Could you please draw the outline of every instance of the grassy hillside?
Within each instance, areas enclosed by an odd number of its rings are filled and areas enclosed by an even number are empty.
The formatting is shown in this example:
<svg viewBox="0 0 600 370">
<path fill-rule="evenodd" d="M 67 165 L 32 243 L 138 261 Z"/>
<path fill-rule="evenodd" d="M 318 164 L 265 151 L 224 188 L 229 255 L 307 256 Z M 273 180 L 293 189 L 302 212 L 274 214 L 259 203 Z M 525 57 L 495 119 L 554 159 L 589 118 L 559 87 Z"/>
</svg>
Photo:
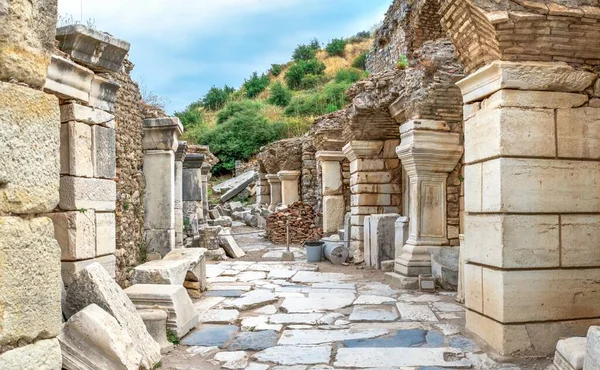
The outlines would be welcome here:
<svg viewBox="0 0 600 370">
<path fill-rule="evenodd" d="M 185 128 L 184 140 L 212 146 L 211 150 L 222 162 L 213 169 L 215 173 L 224 173 L 233 170 L 235 160 L 246 160 L 258 152 L 260 147 L 277 140 L 301 135 L 308 131 L 315 117 L 339 110 L 348 103 L 345 93 L 349 86 L 367 74 L 364 65 L 365 56 L 371 46 L 372 41 L 368 32 L 362 32 L 348 39 L 334 39 L 326 45 L 321 45 L 316 39 L 305 45 L 298 45 L 290 61 L 286 64 L 273 64 L 270 70 L 262 74 L 255 72 L 248 78 L 240 88 L 225 87 L 213 87 L 197 101 L 190 104 L 184 111 L 175 113 L 181 120 Z"/>
</svg>

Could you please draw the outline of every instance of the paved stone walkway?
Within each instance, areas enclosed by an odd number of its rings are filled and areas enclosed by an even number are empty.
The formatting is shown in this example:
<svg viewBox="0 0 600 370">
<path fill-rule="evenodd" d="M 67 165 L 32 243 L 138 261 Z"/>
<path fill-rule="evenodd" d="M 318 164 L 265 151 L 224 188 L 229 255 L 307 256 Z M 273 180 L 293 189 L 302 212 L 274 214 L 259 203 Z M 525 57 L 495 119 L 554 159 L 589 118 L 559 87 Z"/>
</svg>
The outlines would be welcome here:
<svg viewBox="0 0 600 370">
<path fill-rule="evenodd" d="M 294 262 L 264 261 L 238 261 L 214 262 L 207 266 L 209 289 L 200 300 L 194 301 L 202 322 L 183 339 L 175 351 L 163 358 L 163 369 L 248 369 L 252 370 L 383 369 L 429 370 L 442 369 L 551 369 L 549 359 L 532 360 L 519 364 L 497 363 L 481 350 L 476 343 L 464 336 L 464 308 L 453 301 L 455 294 L 451 292 L 432 294 L 396 290 L 383 283 L 379 272 L 359 270 L 354 266 L 336 268 L 336 272 L 321 272 L 319 268 L 331 270 L 329 263 L 311 264 L 300 261 Z M 262 251 L 270 257 L 278 246 Z"/>
</svg>

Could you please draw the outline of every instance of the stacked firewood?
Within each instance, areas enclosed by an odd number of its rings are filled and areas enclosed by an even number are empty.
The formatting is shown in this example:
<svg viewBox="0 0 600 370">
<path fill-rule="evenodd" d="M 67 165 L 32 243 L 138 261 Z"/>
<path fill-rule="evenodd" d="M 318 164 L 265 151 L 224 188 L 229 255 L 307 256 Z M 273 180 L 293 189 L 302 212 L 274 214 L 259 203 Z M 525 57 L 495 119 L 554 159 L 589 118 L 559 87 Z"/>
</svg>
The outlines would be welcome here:
<svg viewBox="0 0 600 370">
<path fill-rule="evenodd" d="M 271 214 L 266 220 L 267 236 L 269 240 L 276 244 L 286 244 L 286 225 L 289 219 L 289 240 L 290 244 L 301 244 L 307 241 L 319 240 L 322 236 L 322 229 L 315 224 L 316 214 L 311 206 L 300 202 L 295 202 L 285 210 Z"/>
</svg>

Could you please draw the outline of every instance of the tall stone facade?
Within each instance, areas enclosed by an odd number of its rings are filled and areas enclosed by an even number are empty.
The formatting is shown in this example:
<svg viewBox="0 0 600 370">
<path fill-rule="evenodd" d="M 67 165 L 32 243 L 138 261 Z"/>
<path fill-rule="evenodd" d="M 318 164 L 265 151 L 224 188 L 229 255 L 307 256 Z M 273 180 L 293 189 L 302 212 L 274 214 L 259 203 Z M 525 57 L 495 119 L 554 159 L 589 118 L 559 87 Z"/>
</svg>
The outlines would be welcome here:
<svg viewBox="0 0 600 370">
<path fill-rule="evenodd" d="M 59 204 L 61 118 L 58 98 L 43 91 L 54 45 L 57 1 L 28 1 L 16 0 L 2 3 L 0 14 L 0 118 L 0 219 L 0 326 L 0 368 L 59 370 L 62 363 L 60 344 L 56 338 L 61 329 L 61 273 L 60 268 L 61 250 L 55 237 L 52 220 L 43 215 L 52 211 Z"/>
</svg>

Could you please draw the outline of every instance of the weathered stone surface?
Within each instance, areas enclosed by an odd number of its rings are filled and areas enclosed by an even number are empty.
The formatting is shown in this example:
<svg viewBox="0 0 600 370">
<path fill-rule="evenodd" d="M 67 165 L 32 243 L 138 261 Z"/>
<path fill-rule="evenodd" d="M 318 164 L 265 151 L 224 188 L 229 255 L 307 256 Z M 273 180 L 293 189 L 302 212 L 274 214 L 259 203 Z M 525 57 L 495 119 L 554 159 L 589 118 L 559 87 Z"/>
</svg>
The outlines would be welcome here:
<svg viewBox="0 0 600 370">
<path fill-rule="evenodd" d="M 342 273 L 325 273 L 309 271 L 298 271 L 292 279 L 292 282 L 301 283 L 310 283 L 331 282 L 335 282 L 347 280 L 351 280 L 351 277 Z"/>
<path fill-rule="evenodd" d="M 102 256 L 112 254 L 114 254 L 116 249 L 116 228 L 115 213 L 96 213 L 96 256 Z"/>
<path fill-rule="evenodd" d="M 245 256 L 245 252 L 241 249 L 231 234 L 231 228 L 223 228 L 219 233 L 219 245 L 226 251 L 228 255 L 234 258 L 240 258 Z"/>
<path fill-rule="evenodd" d="M 179 119 L 175 117 L 165 117 L 161 118 L 144 119 L 143 126 L 142 148 L 145 150 L 161 150 L 176 151 L 178 146 L 178 138 L 183 132 L 183 127 Z"/>
<path fill-rule="evenodd" d="M 60 50 L 68 54 L 71 58 L 79 63 L 87 66 L 97 72 L 115 72 L 120 69 L 124 59 L 128 52 L 130 47 L 129 43 L 114 37 L 107 33 L 101 32 L 81 24 L 75 24 L 58 28 L 56 31 L 56 38 L 59 42 L 58 46 Z"/>
<path fill-rule="evenodd" d="M 471 362 L 466 359 L 462 351 L 452 348 L 340 348 L 337 353 L 334 366 L 338 367 L 357 368 L 370 368 L 376 363 L 378 367 L 385 368 L 395 368 L 401 366 L 426 367 L 448 367 L 460 369 L 468 369 L 472 367 Z"/>
<path fill-rule="evenodd" d="M 133 303 L 115 282 L 101 265 L 94 263 L 81 270 L 68 289 L 64 315 L 69 317 L 91 304 L 95 303 L 114 317 L 132 338 L 135 348 L 142 356 L 141 368 L 152 369 L 155 364 L 160 361 L 160 346 L 149 334 Z"/>
<path fill-rule="evenodd" d="M 66 100 L 75 100 L 85 103 L 90 103 L 90 94 L 92 86 L 92 82 L 94 75 L 92 71 L 65 58 L 53 54 L 48 71 L 48 75 L 44 87 L 44 91 Z"/>
<path fill-rule="evenodd" d="M 301 364 L 308 365 L 329 363 L 332 349 L 330 345 L 324 345 L 320 346 L 280 346 L 272 347 L 251 356 L 256 360 L 263 362 L 269 362 L 281 365 L 296 365 Z"/>
<path fill-rule="evenodd" d="M 239 350 L 250 351 L 260 351 L 277 345 L 277 332 L 272 330 L 268 330 L 264 331 L 252 331 L 239 333 L 228 346 L 228 351 L 235 351 Z"/>
<path fill-rule="evenodd" d="M 76 261 L 63 261 L 61 264 L 61 274 L 63 283 L 65 286 L 69 286 L 79 272 L 88 266 L 94 263 L 99 263 L 113 279 L 116 275 L 116 257 L 111 254 L 105 256 L 99 257 L 92 259 Z"/>
<path fill-rule="evenodd" d="M 61 174 L 83 177 L 94 177 L 94 171 L 92 149 L 92 132 L 91 127 L 83 123 L 77 122 L 69 122 L 61 125 L 60 133 L 61 143 L 60 150 Z"/>
<path fill-rule="evenodd" d="M 57 339 L 48 339 L 46 340 L 39 340 L 33 344 L 28 345 L 11 350 L 0 354 L 0 368 L 10 370 L 58 370 L 62 368 L 62 363 L 61 348 Z"/>
<path fill-rule="evenodd" d="M 94 76 L 91 83 L 91 88 L 89 102 L 92 107 L 106 111 L 111 113 L 115 111 L 115 105 L 117 97 L 117 92 L 120 87 L 120 85 L 106 78 L 95 75 Z"/>
<path fill-rule="evenodd" d="M 229 324 L 235 322 L 239 316 L 239 310 L 217 309 L 213 309 L 204 311 L 199 314 L 199 322 L 207 324 Z"/>
<path fill-rule="evenodd" d="M 183 259 L 161 259 L 147 262 L 134 268 L 132 279 L 133 284 L 156 284 L 179 285 L 183 285 L 188 271 L 189 263 Z"/>
<path fill-rule="evenodd" d="M 189 346 L 213 346 L 222 347 L 233 338 L 234 335 L 238 332 L 239 328 L 234 325 L 200 325 L 184 338 L 181 342 L 181 344 Z"/>
<path fill-rule="evenodd" d="M 575 158 L 594 159 L 600 158 L 600 151 L 597 144 L 600 139 L 600 108 L 583 107 L 574 109 L 556 109 L 556 116 L 557 138 L 558 144 L 557 149 L 559 157 Z"/>
<path fill-rule="evenodd" d="M 308 330 L 285 330 L 282 334 L 277 344 L 281 346 L 292 345 L 314 345 L 353 339 L 361 339 L 374 338 L 389 334 L 389 331 L 384 329 L 375 329 L 353 330 L 346 329 L 340 330 L 325 330 L 312 329 Z"/>
<path fill-rule="evenodd" d="M 96 125 L 92 127 L 92 160 L 94 177 L 110 179 L 114 179 L 116 176 L 115 130 L 111 128 L 107 128 Z"/>
<path fill-rule="evenodd" d="M 168 341 L 167 334 L 167 323 L 168 315 L 166 311 L 161 309 L 150 309 L 146 310 L 137 310 L 144 323 L 148 332 L 152 337 L 161 347 L 161 353 L 167 352 L 173 349 L 173 345 Z"/>
<path fill-rule="evenodd" d="M 407 321 L 418 321 L 433 322 L 437 322 L 438 320 L 433 312 L 427 305 L 413 305 L 401 302 L 399 302 L 396 304 L 402 320 Z"/>
<path fill-rule="evenodd" d="M 173 330 L 180 339 L 198 324 L 198 315 L 185 288 L 181 286 L 173 285 L 137 284 L 125 289 L 126 294 L 138 310 L 151 309 L 158 307 L 168 312 L 167 328 Z"/>
<path fill-rule="evenodd" d="M 336 295 L 322 296 L 322 295 L 310 297 L 287 297 L 282 304 L 280 308 L 282 311 L 290 313 L 304 313 L 330 311 L 337 310 L 351 305 L 355 298 L 354 294 L 350 294 L 346 295 Z"/>
<path fill-rule="evenodd" d="M 183 168 L 182 173 L 182 200 L 191 202 L 202 201 L 201 179 L 202 175 L 200 169 L 192 168 Z"/>
<path fill-rule="evenodd" d="M 323 317 L 323 313 L 307 313 L 305 314 L 275 314 L 270 317 L 269 322 L 275 324 L 284 324 L 288 325 L 291 324 L 301 324 L 316 325 L 321 317 Z"/>
<path fill-rule="evenodd" d="M 214 357 L 214 361 L 221 362 L 220 368 L 231 370 L 246 369 L 248 362 L 248 355 L 243 351 L 238 351 L 234 352 L 223 352 L 217 353 Z"/>
<path fill-rule="evenodd" d="M 68 176 L 62 176 L 60 179 L 60 198 L 59 207 L 64 210 L 73 210 L 94 209 L 98 211 L 114 211 L 116 199 L 116 184 L 113 180 L 103 179 L 84 178 Z"/>
<path fill-rule="evenodd" d="M 161 230 L 174 229 L 175 225 L 174 214 L 174 206 L 175 202 L 174 195 L 174 152 L 165 150 L 157 150 L 144 152 L 144 176 L 146 180 L 146 195 L 144 201 L 144 208 L 145 212 L 144 227 L 147 230 Z"/>
<path fill-rule="evenodd" d="M 148 244 L 147 252 L 154 252 L 160 254 L 162 257 L 172 251 L 175 245 L 175 229 L 166 229 L 162 230 L 158 230 L 144 230 L 144 234 Z"/>
<path fill-rule="evenodd" d="M 395 321 L 399 316 L 397 311 L 394 305 L 355 305 L 353 310 L 349 317 L 349 321 L 362 322 L 392 321 Z"/>
<path fill-rule="evenodd" d="M 61 261 L 72 261 L 92 258 L 96 257 L 96 215 L 94 210 L 87 210 L 85 211 L 61 212 L 45 214 L 52 220 L 54 227 L 54 234 L 61 249 Z"/>
<path fill-rule="evenodd" d="M 385 296 L 369 295 L 361 295 L 354 301 L 353 305 L 368 305 L 385 304 L 396 303 L 396 299 Z"/>
<path fill-rule="evenodd" d="M 115 119 L 115 116 L 102 110 L 71 102 L 60 106 L 61 123 L 66 123 L 72 121 L 76 121 L 91 125 L 107 125 Z"/>
<path fill-rule="evenodd" d="M 54 228 L 50 219 L 45 217 L 26 220 L 16 217 L 0 217 L 0 272 L 0 312 L 2 312 L 0 323 L 0 345 L 26 343 L 39 339 L 53 338 L 59 333 L 61 324 L 60 249 L 54 237 Z"/>
<path fill-rule="evenodd" d="M 367 217 L 368 223 L 365 219 L 365 227 L 364 250 L 365 262 L 368 266 L 372 266 L 381 270 L 381 262 L 395 259 L 395 236 L 396 232 L 395 227 L 395 223 L 400 214 L 378 214 Z"/>
<path fill-rule="evenodd" d="M 220 197 L 221 202 L 226 202 L 234 197 L 248 187 L 248 185 L 254 181 L 256 177 L 256 171 L 250 171 L 238 176 L 229 181 L 226 185 L 220 184 L 224 190 L 226 188 L 223 186 L 230 186 L 230 189 L 226 191 L 227 192 Z"/>
<path fill-rule="evenodd" d="M 39 213 L 52 211 L 58 202 L 60 162 L 59 158 L 60 138 L 60 119 L 57 97 L 10 83 L 0 82 L 0 121 L 0 159 L 0 211 L 7 213 Z M 0 59 L 4 58 L 2 49 L 0 51 Z M 0 76 L 6 69 L 1 68 Z"/>
<path fill-rule="evenodd" d="M 556 348 L 556 352 L 554 362 L 558 369 L 561 370 L 565 369 L 569 370 L 570 368 L 582 370 L 584 365 L 584 359 L 586 355 L 586 337 L 573 337 L 558 341 Z M 567 363 L 569 367 L 560 366 L 561 362 L 557 359 L 561 359 Z"/>
<path fill-rule="evenodd" d="M 589 328 L 587 333 L 584 364 L 584 370 L 591 369 L 600 368 L 600 326 L 593 326 Z"/>
<path fill-rule="evenodd" d="M 137 352 L 131 337 L 119 324 L 115 318 L 95 304 L 91 304 L 69 318 L 58 338 L 61 345 L 63 360 L 63 367 L 73 369 L 89 369 L 98 368 L 132 370 L 139 369 L 142 358 L 141 354 Z"/>
<path fill-rule="evenodd" d="M 571 108 L 580 107 L 588 101 L 587 95 L 583 94 L 579 94 L 549 91 L 532 91 L 510 90 L 505 90 L 498 91 L 482 102 L 482 108 L 491 109 L 503 107 L 545 108 L 555 109 L 558 108 Z"/>
<path fill-rule="evenodd" d="M 274 294 L 269 291 L 263 290 L 253 290 L 230 302 L 224 305 L 225 308 L 234 308 L 243 311 L 249 310 L 255 308 L 276 302 L 278 299 Z"/>
<path fill-rule="evenodd" d="M 200 282 L 203 290 L 206 288 L 207 267 L 205 254 L 207 249 L 201 248 L 186 248 L 184 249 L 177 249 L 170 252 L 162 259 L 165 260 L 185 260 L 188 264 L 185 280 L 188 281 Z"/>
</svg>

